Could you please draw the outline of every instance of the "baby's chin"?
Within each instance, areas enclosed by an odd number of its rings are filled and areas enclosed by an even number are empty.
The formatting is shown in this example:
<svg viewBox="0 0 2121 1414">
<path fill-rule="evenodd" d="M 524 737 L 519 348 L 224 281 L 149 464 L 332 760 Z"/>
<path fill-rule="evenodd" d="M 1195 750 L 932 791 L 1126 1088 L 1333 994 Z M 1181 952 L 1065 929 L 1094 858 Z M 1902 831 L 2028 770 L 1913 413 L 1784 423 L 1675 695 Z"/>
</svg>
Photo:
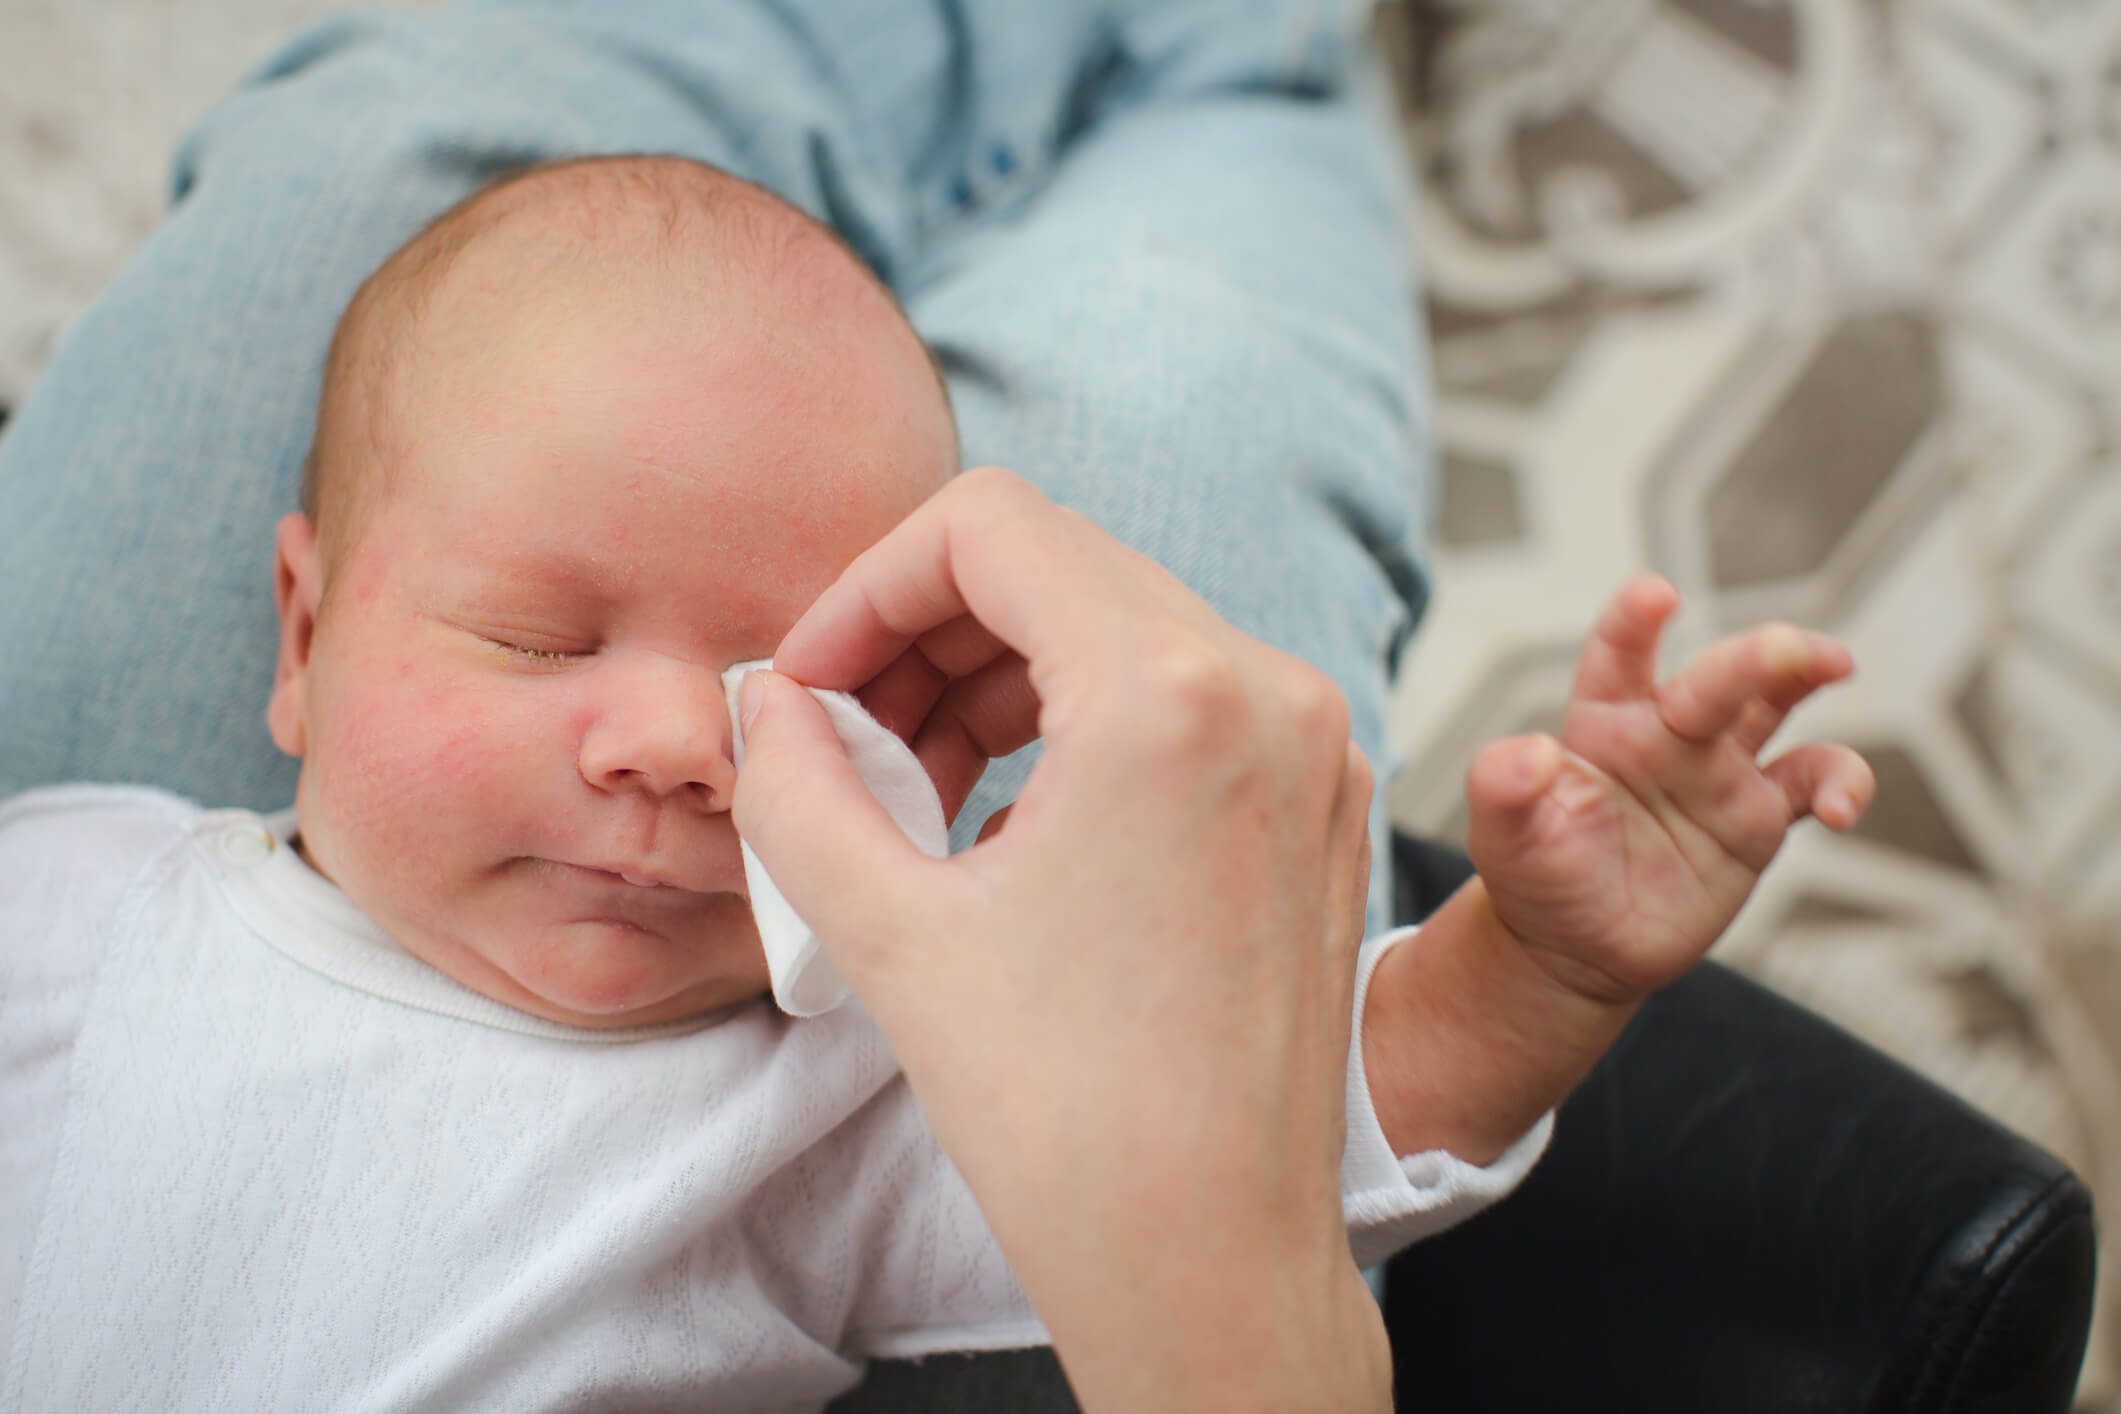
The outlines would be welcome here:
<svg viewBox="0 0 2121 1414">
<path fill-rule="evenodd" d="M 723 895 L 727 905 L 674 938 L 621 919 L 601 919 L 548 923 L 532 929 L 507 930 L 505 940 L 488 939 L 429 961 L 476 992 L 542 1019 L 585 1028 L 614 1029 L 662 1024 L 710 1014 L 757 999 L 770 991 L 770 976 L 748 905 L 740 896 Z"/>
</svg>

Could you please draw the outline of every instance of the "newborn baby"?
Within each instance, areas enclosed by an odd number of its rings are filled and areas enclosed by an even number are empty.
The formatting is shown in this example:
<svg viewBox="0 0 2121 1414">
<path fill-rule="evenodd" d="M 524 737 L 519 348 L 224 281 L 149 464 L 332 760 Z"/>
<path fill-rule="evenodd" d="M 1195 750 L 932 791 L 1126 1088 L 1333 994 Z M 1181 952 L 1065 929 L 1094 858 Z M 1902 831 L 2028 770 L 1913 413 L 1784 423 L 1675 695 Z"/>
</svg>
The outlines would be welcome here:
<svg viewBox="0 0 2121 1414">
<path fill-rule="evenodd" d="M 303 760 L 294 812 L 210 811 L 145 788 L 62 786 L 0 805 L 0 1303 L 7 1407 L 758 1407 L 811 1408 L 855 1382 L 861 1357 L 1044 1344 L 1045 1332 L 861 1008 L 797 1022 L 760 999 L 770 984 L 729 811 L 735 774 L 724 672 L 764 656 L 849 562 L 956 472 L 953 416 L 933 363 L 887 293 L 829 232 L 754 186 L 676 158 L 564 163 L 490 188 L 412 239 L 359 290 L 332 344 L 304 503 L 277 531 L 280 656 L 267 716 L 275 742 Z M 1546 1140 L 1543 1120 L 1485 1166 L 1434 1151 L 1401 1161 L 1370 1109 L 1356 1047 L 1343 1192 L 1357 1257 L 1369 1263 L 1492 1202 L 1520 1179 Z"/>
<path fill-rule="evenodd" d="M 840 569 L 958 469 L 952 414 L 934 364 L 890 296 L 830 233 L 755 186 L 679 161 L 602 161 L 559 167 L 502 186 L 454 211 L 388 261 L 355 297 L 332 347 L 301 513 L 281 523 L 276 574 L 282 651 L 268 718 L 277 744 L 304 760 L 296 799 L 302 855 L 410 953 L 477 992 L 534 1015 L 582 1027 L 634 1026 L 688 1017 L 758 996 L 767 983 L 729 810 L 735 771 L 721 673 L 763 656 Z"/>
</svg>

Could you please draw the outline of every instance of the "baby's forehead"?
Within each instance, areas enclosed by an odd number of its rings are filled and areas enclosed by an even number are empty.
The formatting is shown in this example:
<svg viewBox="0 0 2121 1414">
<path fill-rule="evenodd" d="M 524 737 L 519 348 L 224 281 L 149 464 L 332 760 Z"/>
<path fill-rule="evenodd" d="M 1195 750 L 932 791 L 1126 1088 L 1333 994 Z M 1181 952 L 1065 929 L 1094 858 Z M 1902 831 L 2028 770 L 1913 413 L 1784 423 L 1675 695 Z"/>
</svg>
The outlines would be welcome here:
<svg viewBox="0 0 2121 1414">
<path fill-rule="evenodd" d="M 699 164 L 673 158 L 565 164 L 498 186 L 464 208 L 466 229 L 436 266 L 437 283 L 521 297 L 590 284 L 630 291 L 675 293 L 719 289 L 760 289 L 800 303 L 805 295 L 897 310 L 887 288 L 835 232 L 767 190 Z"/>
<path fill-rule="evenodd" d="M 472 361 L 547 354 L 576 327 L 591 324 L 628 331 L 646 353 L 699 338 L 766 339 L 793 328 L 890 330 L 897 336 L 827 345 L 823 357 L 865 342 L 866 351 L 923 368 L 947 406 L 947 391 L 931 353 L 913 330 L 888 289 L 835 234 L 776 197 L 727 176 L 686 178 L 698 189 L 676 189 L 611 178 L 592 167 L 589 177 L 566 168 L 551 179 L 497 189 L 488 209 L 467 211 L 471 226 L 433 265 L 427 289 L 406 301 L 395 336 L 417 353 Z"/>
<path fill-rule="evenodd" d="M 350 307 L 328 370 L 316 459 L 340 485 L 305 498 L 312 507 L 337 495 L 370 507 L 388 495 L 397 473 L 370 469 L 399 462 L 406 443 L 464 416 L 463 389 L 605 376 L 632 393 L 657 384 L 659 370 L 682 365 L 709 345 L 759 351 L 754 364 L 771 369 L 776 348 L 799 348 L 803 372 L 885 380 L 923 408 L 947 476 L 956 469 L 955 427 L 941 372 L 885 286 L 838 237 L 769 192 L 681 159 L 619 159 L 545 168 L 490 190 L 437 221 L 382 268 Z M 746 395 L 770 401 L 774 391 L 755 382 Z M 667 402 L 702 395 L 679 388 Z"/>
</svg>

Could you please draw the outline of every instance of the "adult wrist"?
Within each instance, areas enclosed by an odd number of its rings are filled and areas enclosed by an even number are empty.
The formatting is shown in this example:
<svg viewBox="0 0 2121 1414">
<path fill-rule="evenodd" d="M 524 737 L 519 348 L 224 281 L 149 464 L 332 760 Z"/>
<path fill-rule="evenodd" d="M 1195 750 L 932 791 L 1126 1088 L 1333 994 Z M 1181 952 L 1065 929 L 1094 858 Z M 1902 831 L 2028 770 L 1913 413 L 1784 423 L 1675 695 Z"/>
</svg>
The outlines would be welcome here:
<svg viewBox="0 0 2121 1414">
<path fill-rule="evenodd" d="M 1392 1407 L 1391 1351 L 1376 1301 L 1348 1258 L 1344 1241 L 1337 1244 L 1333 1278 L 1325 1283 L 1291 1279 L 1288 1270 L 1268 1256 L 1248 1265 L 1246 1273 L 1225 1272 L 1216 1299 L 1164 1303 L 1129 1325 L 1139 1339 L 1071 1339 L 1055 1330 L 1056 1349 L 1086 1414 L 1154 1409 L 1161 1414 L 1286 1414 L 1286 1410 L 1324 1414 L 1381 1414 Z"/>
</svg>

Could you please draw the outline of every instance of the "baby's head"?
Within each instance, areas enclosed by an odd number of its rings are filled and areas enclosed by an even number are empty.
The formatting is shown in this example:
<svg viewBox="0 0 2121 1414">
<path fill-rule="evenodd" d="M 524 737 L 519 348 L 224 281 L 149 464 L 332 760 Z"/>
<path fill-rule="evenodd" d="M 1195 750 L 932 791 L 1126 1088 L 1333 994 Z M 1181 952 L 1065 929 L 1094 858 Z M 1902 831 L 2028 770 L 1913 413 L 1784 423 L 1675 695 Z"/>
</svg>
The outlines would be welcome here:
<svg viewBox="0 0 2121 1414">
<path fill-rule="evenodd" d="M 957 470 L 954 424 L 933 363 L 889 295 L 831 233 L 761 189 L 682 159 L 629 157 L 540 168 L 473 197 L 411 240 L 364 285 L 341 322 L 330 357 L 301 513 L 281 523 L 276 574 L 282 645 L 268 719 L 279 747 L 303 759 L 296 802 L 304 854 L 410 951 L 475 990 L 541 1017 L 591 1026 L 646 1025 L 758 996 L 768 986 L 731 820 L 731 733 L 719 677 L 732 663 L 764 656 L 840 570 Z"/>
</svg>

